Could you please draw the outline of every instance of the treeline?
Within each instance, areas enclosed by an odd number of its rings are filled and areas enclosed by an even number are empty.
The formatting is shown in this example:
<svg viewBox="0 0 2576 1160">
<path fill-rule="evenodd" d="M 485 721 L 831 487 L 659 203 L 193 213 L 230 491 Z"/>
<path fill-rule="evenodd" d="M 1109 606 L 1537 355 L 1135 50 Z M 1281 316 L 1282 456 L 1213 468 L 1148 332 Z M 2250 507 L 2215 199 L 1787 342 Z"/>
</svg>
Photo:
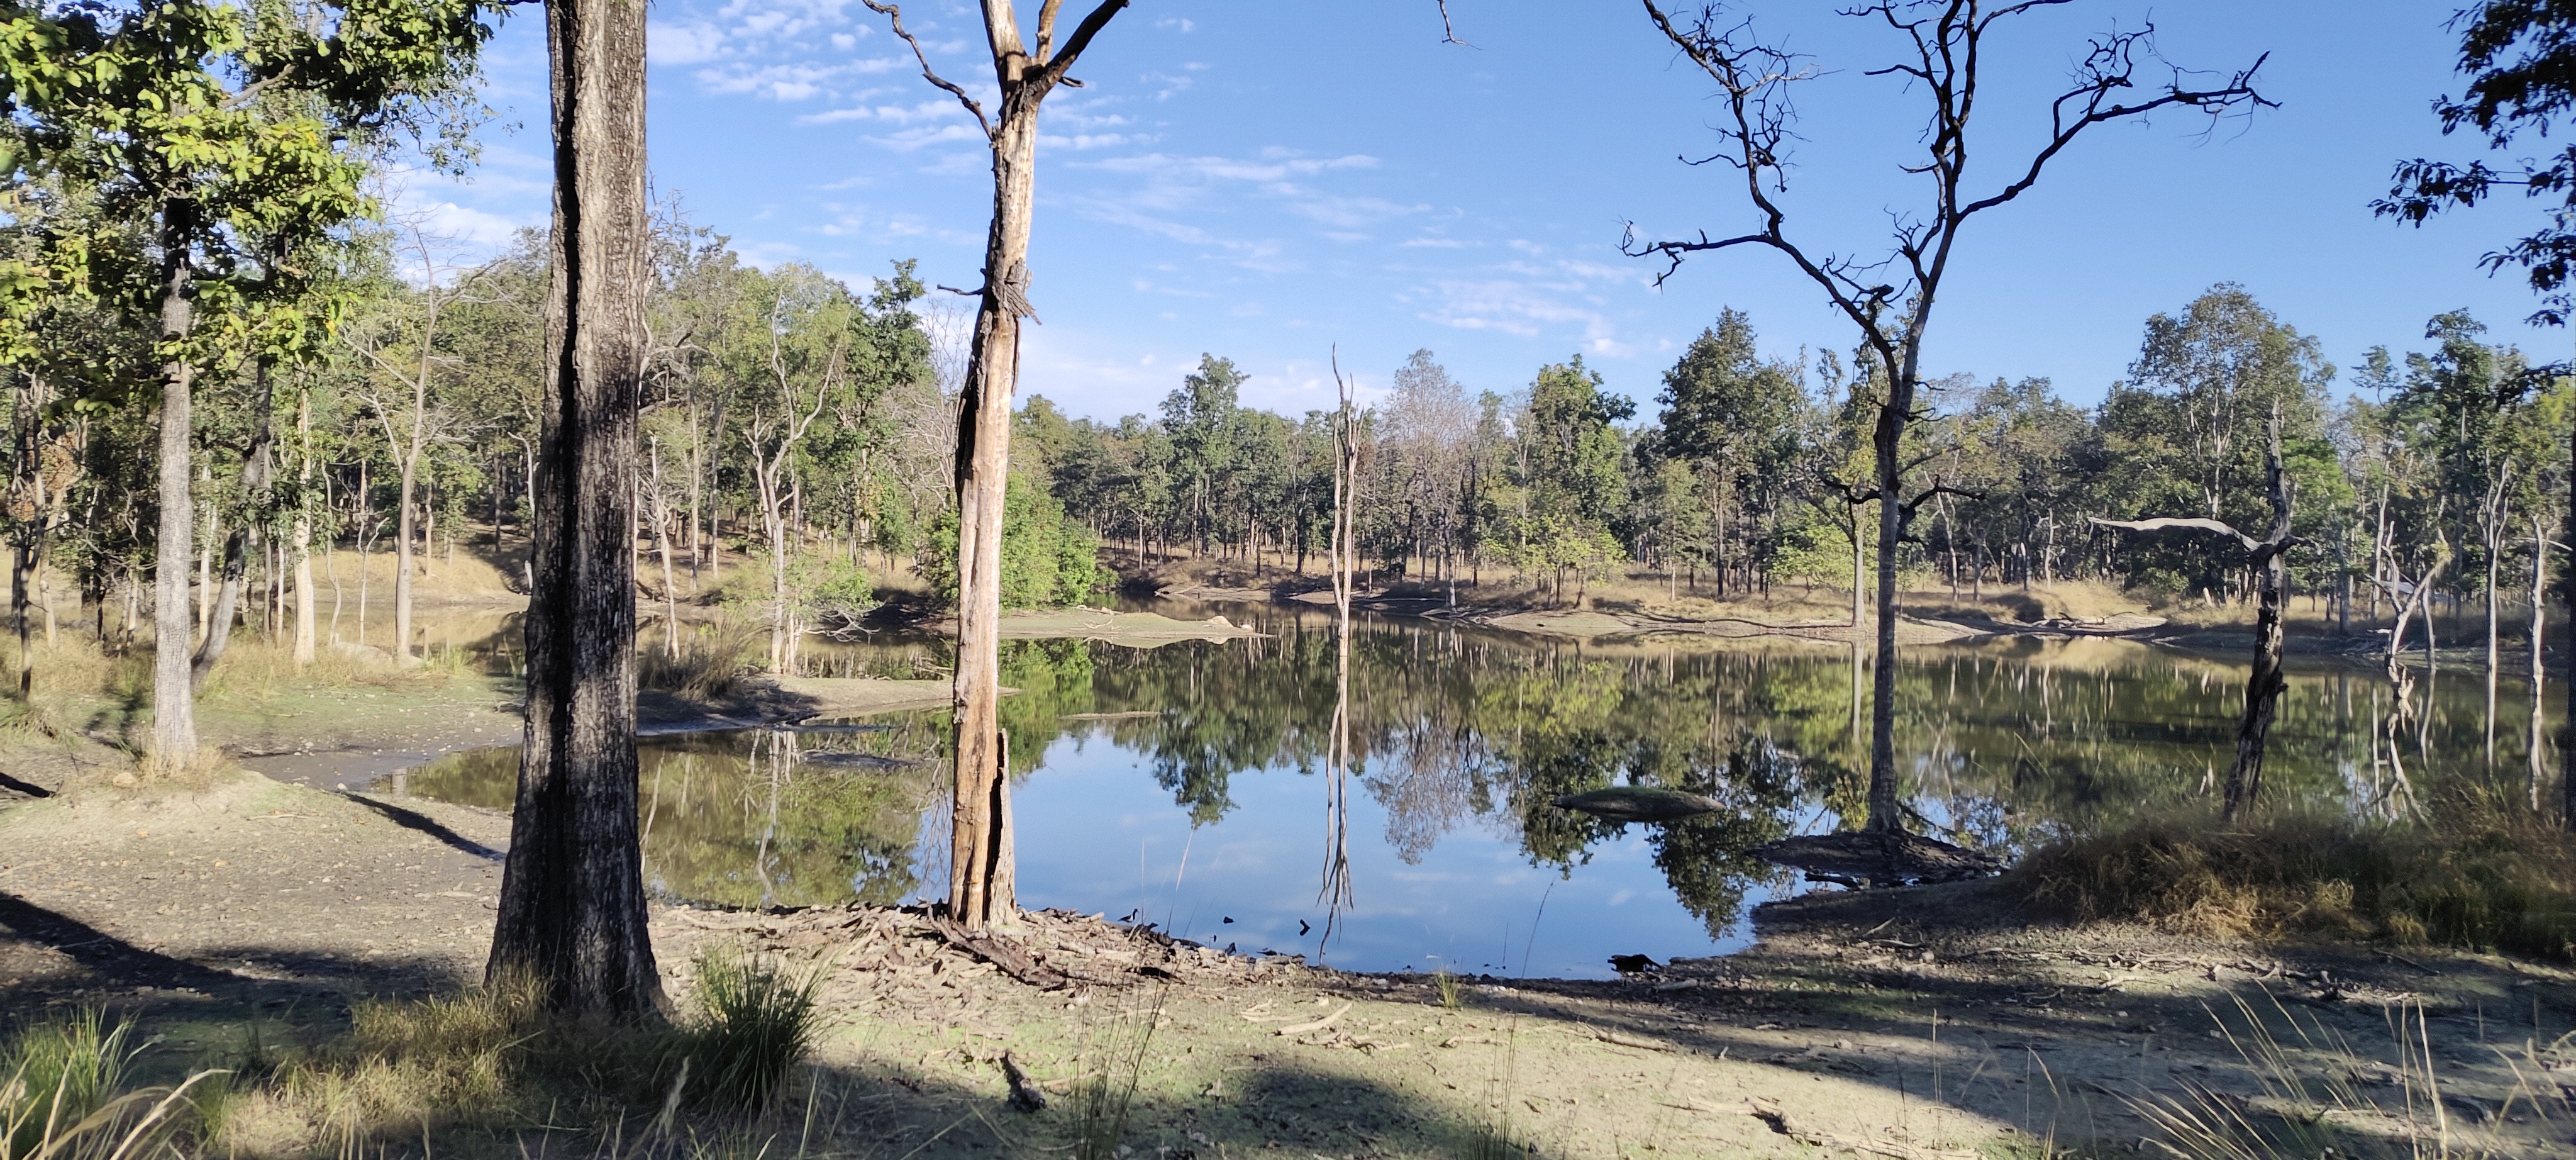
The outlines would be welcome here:
<svg viewBox="0 0 2576 1160">
<path fill-rule="evenodd" d="M 2279 415 L 2302 548 L 2292 554 L 2292 584 L 2339 615 L 2379 616 L 2420 590 L 2451 601 L 2547 589 L 2545 545 L 2565 518 L 2569 387 L 2534 378 L 2517 350 L 2483 342 L 2481 325 L 2461 312 L 2432 318 L 2416 353 L 2374 348 L 2344 391 L 2316 343 L 2231 284 L 2148 321 L 2129 374 L 2094 408 L 2068 404 L 2047 380 L 1955 376 L 1925 384 L 1931 411 L 1908 432 L 1911 475 L 1938 486 L 1912 513 L 1904 567 L 1918 586 L 1946 586 L 1964 596 L 2083 578 L 2208 603 L 2248 600 L 2253 582 L 2227 543 L 2120 533 L 2091 521 L 2181 517 L 2269 527 L 2265 427 Z M 1734 598 L 1786 581 L 1848 586 L 1875 550 L 1873 499 L 1864 501 L 1883 369 L 1867 357 L 1765 353 L 1746 315 L 1728 309 L 1666 371 L 1648 417 L 1577 358 L 1543 368 L 1518 391 L 1470 391 L 1421 350 L 1395 373 L 1387 396 L 1364 416 L 1359 536 L 1382 581 L 1473 582 L 1505 573 L 1578 601 L 1586 583 L 1642 567 L 1662 574 L 1672 593 Z M 1018 460 L 1120 560 L 1145 568 L 1177 555 L 1238 562 L 1249 575 L 1304 572 L 1329 531 L 1331 427 L 1323 411 L 1292 418 L 1241 406 L 1242 373 L 1227 359 L 1208 355 L 1152 416 L 1077 420 L 1035 397 L 1019 416 Z"/>
<path fill-rule="evenodd" d="M 194 383 L 188 469 L 194 478 L 192 615 L 201 639 L 209 621 L 264 629 L 308 659 L 318 645 L 368 644 L 367 601 L 392 596 L 394 626 L 375 625 L 374 644 L 408 654 L 414 577 L 455 564 L 459 546 L 500 566 L 502 582 L 521 590 L 537 447 L 547 269 L 546 238 L 533 231 L 489 261 L 453 262 L 454 246 L 417 227 L 362 227 L 306 253 L 331 319 L 294 358 L 220 351 Z M 770 664 L 789 667 L 807 631 L 843 629 L 873 606 L 877 579 L 911 567 L 953 587 L 954 502 L 949 473 L 956 427 L 955 353 L 909 261 L 856 288 L 800 263 L 757 269 L 718 236 L 667 211 L 657 226 L 647 324 L 651 340 L 641 422 L 637 540 L 644 597 L 658 604 L 708 600 L 737 604 L 770 626 Z M 111 310 L 65 295 L 9 374 L 10 529 L 17 615 L 50 635 L 56 598 L 78 595 L 103 642 L 132 643 L 149 630 L 158 529 L 157 413 L 128 386 L 151 366 L 156 335 Z M 1043 487 L 1014 490 L 1010 600 L 1054 605 L 1089 598 L 1101 585 L 1092 541 Z M 367 559 L 392 556 L 390 593 L 380 563 L 371 581 Z"/>
</svg>

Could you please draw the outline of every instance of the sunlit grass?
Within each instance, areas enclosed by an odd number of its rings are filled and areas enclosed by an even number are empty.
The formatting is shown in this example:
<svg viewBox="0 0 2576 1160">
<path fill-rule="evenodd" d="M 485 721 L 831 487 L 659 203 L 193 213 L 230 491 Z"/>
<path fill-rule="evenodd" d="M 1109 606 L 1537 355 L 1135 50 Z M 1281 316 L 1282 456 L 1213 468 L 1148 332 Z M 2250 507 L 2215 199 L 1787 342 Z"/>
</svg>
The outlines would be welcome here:
<svg viewBox="0 0 2576 1160">
<path fill-rule="evenodd" d="M 2075 839 L 2035 851 L 2006 881 L 2043 911 L 2082 921 L 2138 921 L 2179 933 L 2253 937 L 2298 932 L 2490 950 L 2558 960 L 2576 959 L 2576 852 L 2545 819 L 2465 790 L 2439 797 L 2424 822 L 2376 822 L 2335 814 L 2282 809 L 2228 825 L 2211 816 L 2180 814 L 2145 819 L 2097 836 Z"/>
</svg>

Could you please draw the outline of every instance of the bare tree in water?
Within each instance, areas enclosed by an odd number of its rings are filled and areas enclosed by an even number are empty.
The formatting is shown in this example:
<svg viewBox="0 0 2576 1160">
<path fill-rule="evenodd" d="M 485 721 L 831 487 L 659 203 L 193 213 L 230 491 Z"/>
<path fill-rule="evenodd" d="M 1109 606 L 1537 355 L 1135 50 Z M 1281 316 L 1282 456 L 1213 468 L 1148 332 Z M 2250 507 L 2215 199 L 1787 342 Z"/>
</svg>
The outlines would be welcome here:
<svg viewBox="0 0 2576 1160">
<path fill-rule="evenodd" d="M 2273 520 L 2269 533 L 2259 539 L 2215 518 L 2158 518 L 2130 522 L 2093 517 L 2094 524 L 2139 532 L 2186 530 L 2210 532 L 2233 539 L 2244 551 L 2244 563 L 2256 576 L 2258 611 L 2254 653 L 2237 734 L 2236 753 L 2224 785 L 2224 817 L 2235 821 L 2259 792 L 2269 728 L 2275 719 L 2278 701 L 2287 684 L 2282 669 L 2287 588 L 2286 551 L 2309 542 L 2292 533 L 2293 489 L 2283 464 L 2280 404 L 2275 401 L 2267 427 L 2266 470 Z"/>
<path fill-rule="evenodd" d="M 2001 182 L 1981 192 L 1970 182 L 1971 143 L 1988 39 L 2002 22 L 2071 0 L 1870 0 L 1842 11 L 1890 32 L 1899 46 L 1891 62 L 1866 73 L 1900 82 L 1907 99 L 1920 102 L 1922 154 L 1900 161 L 1903 171 L 1928 185 L 1922 204 L 1889 213 L 1895 227 L 1888 252 L 1871 258 L 1813 248 L 1805 233 L 1792 229 L 1787 191 L 1798 120 L 1791 100 L 1795 86 L 1826 74 L 1807 57 L 1759 37 L 1741 5 L 1710 3 L 1678 21 L 1659 0 L 1644 0 L 1647 15 L 1676 48 L 1718 85 L 1720 149 L 1709 159 L 1734 170 L 1754 222 L 1741 233 L 1646 241 L 1630 229 L 1625 252 L 1666 258 L 1663 282 L 1692 254 L 1751 246 L 1785 256 L 1859 331 L 1881 374 L 1872 436 L 1873 480 L 1849 497 L 1856 503 L 1877 500 L 1877 663 L 1874 675 L 1868 829 L 1882 835 L 1903 831 L 1893 747 L 1898 565 L 1912 515 L 1945 489 L 1909 479 L 1921 462 L 1905 437 L 1919 412 L 1922 347 L 1964 226 L 2032 189 L 2051 162 L 2094 126 L 2181 106 L 2213 119 L 2269 103 L 2253 87 L 2260 61 L 2204 88 L 2180 68 L 2159 82 L 2139 73 L 2158 64 L 2153 25 L 2091 37 L 2047 111 L 2050 127 L 2035 150 L 2000 166 Z"/>
<path fill-rule="evenodd" d="M 1102 0 L 1066 37 L 1058 38 L 1059 0 L 1044 0 L 1031 46 L 1010 0 L 980 0 L 999 100 L 992 116 L 966 90 L 936 74 L 893 3 L 865 0 L 915 52 L 926 81 L 956 96 L 981 127 L 991 148 L 994 198 L 979 305 L 960 403 L 954 477 L 959 506 L 958 652 L 953 685 L 957 736 L 948 914 L 970 931 L 1011 917 L 1016 911 L 1005 741 L 998 721 L 998 641 L 1002 537 L 1012 401 L 1015 390 L 1021 319 L 1034 319 L 1027 259 L 1032 222 L 1036 147 L 1041 103 L 1059 85 L 1080 86 L 1068 72 L 1097 35 L 1130 0 Z"/>
</svg>

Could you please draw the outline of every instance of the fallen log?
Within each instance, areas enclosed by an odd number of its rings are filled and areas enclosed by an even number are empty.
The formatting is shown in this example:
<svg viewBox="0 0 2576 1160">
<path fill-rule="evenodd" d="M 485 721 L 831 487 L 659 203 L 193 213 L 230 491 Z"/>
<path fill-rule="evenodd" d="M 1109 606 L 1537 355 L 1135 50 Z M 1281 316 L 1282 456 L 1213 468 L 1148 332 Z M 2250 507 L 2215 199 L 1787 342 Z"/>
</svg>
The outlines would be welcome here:
<svg viewBox="0 0 2576 1160">
<path fill-rule="evenodd" d="M 1750 853 L 1767 861 L 1800 870 L 1813 880 L 1832 882 L 1857 889 L 1968 880 L 2000 873 L 2001 863 L 1992 856 L 1924 836 L 1898 831 L 1848 831 L 1831 834 L 1788 838 L 1755 848 Z"/>
<path fill-rule="evenodd" d="M 944 918 L 933 918 L 929 924 L 946 942 L 980 961 L 990 964 L 1016 980 L 1044 991 L 1064 990 L 1073 981 L 1066 974 L 1040 964 L 1026 952 L 990 932 L 969 932 L 954 922 Z"/>
</svg>

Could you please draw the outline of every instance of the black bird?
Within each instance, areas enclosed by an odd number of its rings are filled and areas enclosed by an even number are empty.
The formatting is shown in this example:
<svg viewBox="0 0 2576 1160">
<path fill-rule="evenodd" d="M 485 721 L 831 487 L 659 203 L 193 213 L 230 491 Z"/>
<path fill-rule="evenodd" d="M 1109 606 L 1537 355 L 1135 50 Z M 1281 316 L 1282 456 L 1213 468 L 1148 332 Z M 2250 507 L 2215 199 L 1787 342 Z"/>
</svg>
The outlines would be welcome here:
<svg viewBox="0 0 2576 1160">
<path fill-rule="evenodd" d="M 1616 972 L 1623 974 L 1641 974 L 1660 972 L 1661 965 L 1649 956 L 1638 954 L 1612 955 L 1608 960 Z"/>
<path fill-rule="evenodd" d="M 1223 917 L 1223 924 L 1231 924 L 1236 921 L 1230 917 Z"/>
<path fill-rule="evenodd" d="M 1308 933 L 1311 927 L 1305 920 L 1301 920 L 1300 925 L 1300 935 L 1302 936 Z"/>
<path fill-rule="evenodd" d="M 1132 922 L 1141 911 L 1141 908 L 1131 911 L 1128 915 L 1119 920 L 1122 923 Z"/>
</svg>

